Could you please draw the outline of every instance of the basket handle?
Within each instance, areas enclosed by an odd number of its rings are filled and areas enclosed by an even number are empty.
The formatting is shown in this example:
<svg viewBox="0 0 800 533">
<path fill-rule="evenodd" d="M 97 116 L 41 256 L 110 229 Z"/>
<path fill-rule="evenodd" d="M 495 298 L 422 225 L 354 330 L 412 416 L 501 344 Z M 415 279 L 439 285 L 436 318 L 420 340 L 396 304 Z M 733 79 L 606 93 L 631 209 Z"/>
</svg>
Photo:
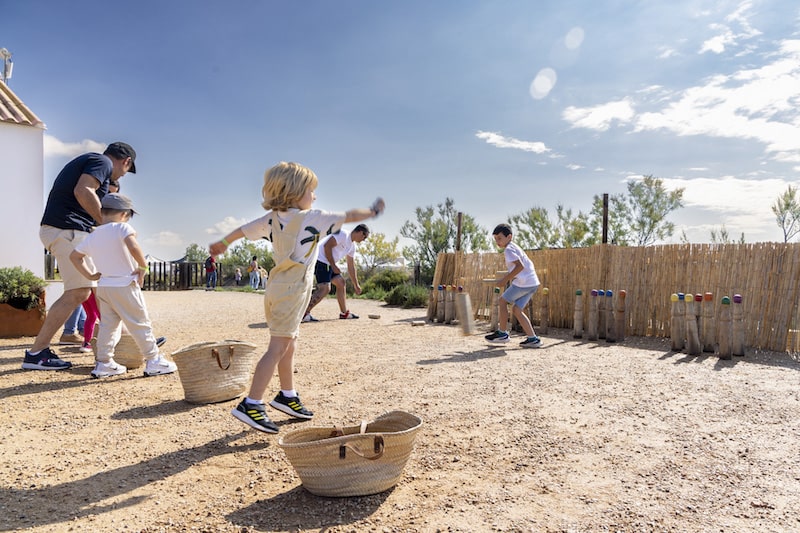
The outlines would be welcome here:
<svg viewBox="0 0 800 533">
<path fill-rule="evenodd" d="M 361 457 L 368 460 L 376 460 L 383 456 L 385 446 L 384 445 L 384 440 L 382 435 L 375 435 L 374 438 L 373 448 L 374 456 L 368 456 L 360 451 L 360 450 L 349 443 L 342 444 L 339 448 L 339 459 L 346 459 L 346 449 L 350 449 L 352 452 Z"/>
<path fill-rule="evenodd" d="M 219 351 L 217 348 L 212 348 L 212 356 L 214 356 L 220 369 L 225 370 L 229 369 L 233 361 L 234 352 L 234 348 L 233 344 L 228 346 L 229 351 L 229 355 L 227 365 L 225 366 L 222 364 Z"/>
</svg>

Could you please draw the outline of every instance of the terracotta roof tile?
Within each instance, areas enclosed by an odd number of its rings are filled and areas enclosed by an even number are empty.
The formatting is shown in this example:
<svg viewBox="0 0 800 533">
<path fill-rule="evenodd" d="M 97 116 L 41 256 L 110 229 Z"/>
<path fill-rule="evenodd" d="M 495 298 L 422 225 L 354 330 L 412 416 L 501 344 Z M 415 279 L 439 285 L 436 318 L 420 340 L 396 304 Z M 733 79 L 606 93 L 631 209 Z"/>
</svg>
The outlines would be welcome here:
<svg viewBox="0 0 800 533">
<path fill-rule="evenodd" d="M 0 81 L 0 122 L 13 123 L 45 128 L 45 124 L 22 102 L 6 84 Z"/>
</svg>

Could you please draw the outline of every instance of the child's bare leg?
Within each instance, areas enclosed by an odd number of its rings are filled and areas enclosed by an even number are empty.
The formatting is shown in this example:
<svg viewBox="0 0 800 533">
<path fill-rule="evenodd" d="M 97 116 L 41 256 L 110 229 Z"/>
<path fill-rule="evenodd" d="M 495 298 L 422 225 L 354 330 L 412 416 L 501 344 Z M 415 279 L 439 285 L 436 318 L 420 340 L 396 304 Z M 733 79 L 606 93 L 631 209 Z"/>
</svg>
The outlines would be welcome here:
<svg viewBox="0 0 800 533">
<path fill-rule="evenodd" d="M 295 338 L 272 336 L 269 343 L 268 349 L 259 361 L 255 369 L 248 397 L 254 400 L 261 401 L 272 377 L 279 364 L 291 347 L 292 355 L 294 350 Z"/>
<path fill-rule="evenodd" d="M 513 305 L 513 311 L 514 315 L 522 327 L 525 334 L 529 337 L 534 337 L 535 335 L 534 329 L 531 322 L 525 313 L 523 309 L 516 305 Z"/>
<path fill-rule="evenodd" d="M 294 366 L 294 355 L 296 348 L 296 339 L 292 339 L 283 356 L 280 360 L 277 367 L 279 376 L 280 386 L 282 390 L 293 390 L 294 388 L 293 382 Z"/>
<path fill-rule="evenodd" d="M 498 328 L 501 331 L 508 331 L 508 321 L 509 317 L 508 308 L 508 303 L 501 297 L 499 300 L 499 305 Z"/>
</svg>

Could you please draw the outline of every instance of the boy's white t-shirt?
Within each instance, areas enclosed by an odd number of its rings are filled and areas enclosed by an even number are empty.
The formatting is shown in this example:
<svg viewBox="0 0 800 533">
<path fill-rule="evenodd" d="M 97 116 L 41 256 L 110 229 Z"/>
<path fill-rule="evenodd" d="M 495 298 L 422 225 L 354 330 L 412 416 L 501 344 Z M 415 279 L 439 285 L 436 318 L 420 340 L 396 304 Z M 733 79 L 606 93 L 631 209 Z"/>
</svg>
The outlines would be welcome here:
<svg viewBox="0 0 800 533">
<path fill-rule="evenodd" d="M 509 242 L 504 251 L 504 257 L 507 268 L 510 272 L 514 267 L 516 261 L 520 261 L 524 269 L 512 280 L 511 284 L 520 287 L 531 287 L 538 286 L 540 283 L 534 267 L 533 263 L 524 251 L 517 245 L 513 242 Z"/>
<path fill-rule="evenodd" d="M 81 242 L 76 246 L 76 250 L 91 257 L 97 271 L 101 273 L 101 277 L 98 283 L 98 287 L 124 287 L 129 285 L 137 279 L 137 271 L 138 265 L 130 253 L 125 242 L 126 238 L 132 235 L 136 235 L 136 231 L 129 223 L 121 222 L 113 222 L 100 225 Z"/>
<path fill-rule="evenodd" d="M 324 252 L 324 247 L 328 240 L 334 239 L 336 243 L 331 250 L 331 254 L 335 263 L 347 256 L 353 257 L 355 253 L 355 243 L 352 241 L 350 232 L 342 230 L 338 233 L 336 233 L 324 238 L 320 243 L 320 252 L 317 260 L 325 264 L 329 264 L 328 260 Z"/>
<path fill-rule="evenodd" d="M 329 235 L 338 231 L 346 218 L 346 212 L 329 212 L 311 208 L 306 214 L 298 234 L 295 248 L 290 257 L 296 262 L 308 265 L 316 262 L 318 256 L 320 240 Z M 242 226 L 241 229 L 246 239 L 255 241 L 265 239 L 272 242 L 272 229 L 270 223 L 270 217 L 273 211 L 269 210 L 265 215 Z M 298 213 L 300 209 L 292 208 L 287 211 L 275 211 L 279 222 L 283 228 L 288 221 Z"/>
</svg>

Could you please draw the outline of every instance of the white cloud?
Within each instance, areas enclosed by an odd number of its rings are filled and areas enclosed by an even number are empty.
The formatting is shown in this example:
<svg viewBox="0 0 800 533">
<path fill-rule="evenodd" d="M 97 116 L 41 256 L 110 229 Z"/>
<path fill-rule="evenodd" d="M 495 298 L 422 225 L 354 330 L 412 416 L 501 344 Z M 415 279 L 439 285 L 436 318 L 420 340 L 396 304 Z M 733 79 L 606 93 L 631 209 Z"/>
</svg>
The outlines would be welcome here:
<svg viewBox="0 0 800 533">
<path fill-rule="evenodd" d="M 634 117 L 635 113 L 633 106 L 629 98 L 625 98 L 619 101 L 602 104 L 593 107 L 581 108 L 573 106 L 566 107 L 561 116 L 574 127 L 584 128 L 601 131 L 605 131 L 609 129 L 613 121 L 627 123 Z"/>
<path fill-rule="evenodd" d="M 44 157 L 76 157 L 84 153 L 91 152 L 103 153 L 108 144 L 86 139 L 76 143 L 67 143 L 45 133 L 43 141 L 44 147 Z"/>
<path fill-rule="evenodd" d="M 723 53 L 727 48 L 735 46 L 741 41 L 761 35 L 760 31 L 752 27 L 748 18 L 748 13 L 753 6 L 751 0 L 745 0 L 739 4 L 734 12 L 726 16 L 724 24 L 716 23 L 710 25 L 710 28 L 718 34 L 704 41 L 700 48 L 699 53 L 711 52 L 717 54 Z"/>
<path fill-rule="evenodd" d="M 220 235 L 224 236 L 243 225 L 246 221 L 246 219 L 239 219 L 231 216 L 227 216 L 222 220 L 216 223 L 210 228 L 205 228 L 205 233 L 209 235 Z"/>
<path fill-rule="evenodd" d="M 523 141 L 512 137 L 506 137 L 498 133 L 482 131 L 479 130 L 476 134 L 477 138 L 485 140 L 489 144 L 501 148 L 510 148 L 540 154 L 550 152 L 544 143 L 540 142 Z"/>
<path fill-rule="evenodd" d="M 710 76 L 702 84 L 668 94 L 656 85 L 637 91 L 635 106 L 632 97 L 591 107 L 567 107 L 561 116 L 574 127 L 600 131 L 607 131 L 615 121 L 621 124 L 633 124 L 636 132 L 660 130 L 669 131 L 679 136 L 702 135 L 713 137 L 752 140 L 762 143 L 768 156 L 775 161 L 793 163 L 800 162 L 800 99 L 797 94 L 800 83 L 800 40 L 786 40 L 779 43 L 778 49 L 767 56 L 768 62 L 759 67 L 739 70 L 731 74 Z M 656 108 L 656 110 L 635 115 L 635 108 Z"/>
<path fill-rule="evenodd" d="M 154 235 L 146 238 L 142 241 L 148 245 L 165 247 L 176 246 L 183 246 L 183 240 L 179 234 L 169 231 L 162 231 Z"/>
<path fill-rule="evenodd" d="M 661 178 L 665 188 L 669 190 L 684 188 L 683 200 L 686 208 L 695 208 L 712 212 L 713 218 L 724 224 L 730 233 L 738 235 L 744 230 L 749 241 L 754 234 L 774 232 L 776 227 L 775 218 L 770 208 L 776 199 L 791 184 L 797 187 L 797 183 L 780 179 L 746 179 L 727 176 L 720 178 Z M 706 223 L 694 227 L 695 230 L 711 227 L 719 229 L 719 224 L 710 225 Z"/>
</svg>

